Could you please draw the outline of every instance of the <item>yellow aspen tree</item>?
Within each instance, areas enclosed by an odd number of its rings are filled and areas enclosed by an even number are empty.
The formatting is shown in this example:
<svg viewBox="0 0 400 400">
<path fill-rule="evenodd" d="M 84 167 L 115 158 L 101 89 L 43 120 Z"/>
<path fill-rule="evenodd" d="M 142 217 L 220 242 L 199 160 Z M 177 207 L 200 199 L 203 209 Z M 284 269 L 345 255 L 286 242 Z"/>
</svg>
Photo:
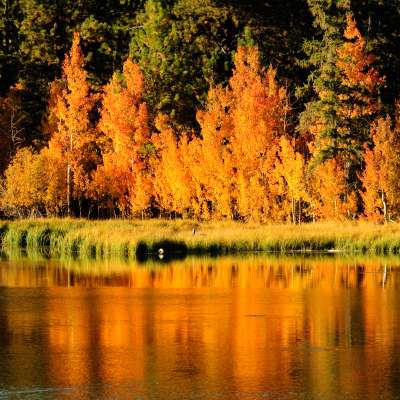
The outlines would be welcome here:
<svg viewBox="0 0 400 400">
<path fill-rule="evenodd" d="M 294 142 L 283 136 L 280 140 L 279 160 L 277 161 L 276 170 L 280 184 L 281 190 L 281 195 L 283 198 L 287 197 L 290 209 L 291 220 L 293 224 L 300 223 L 302 214 L 302 201 L 307 198 L 306 188 L 305 163 L 303 156 L 295 150 Z"/>
<path fill-rule="evenodd" d="M 9 215 L 16 215 L 20 217 L 26 217 L 30 215 L 41 214 L 43 201 L 45 196 L 46 185 L 44 179 L 43 170 L 45 166 L 38 154 L 34 154 L 30 149 L 25 147 L 18 150 L 5 172 L 5 190 L 1 200 L 2 207 Z"/>
<path fill-rule="evenodd" d="M 50 142 L 49 147 L 46 147 L 41 151 L 39 156 L 42 160 L 43 168 L 42 173 L 45 184 L 45 191 L 43 199 L 43 204 L 47 216 L 56 216 L 62 214 L 63 210 L 65 210 L 67 203 L 67 193 L 66 176 L 67 162 L 61 152 Z"/>
<path fill-rule="evenodd" d="M 265 72 L 259 63 L 259 54 L 257 48 L 239 48 L 235 60 L 235 70 L 229 83 L 235 103 L 231 113 L 234 127 L 234 134 L 232 140 L 232 148 L 239 178 L 238 183 L 238 206 L 239 214 L 246 219 L 252 218 L 261 222 L 275 217 L 275 197 L 274 188 L 276 184 L 274 174 L 271 173 L 276 159 L 280 136 L 285 134 L 287 117 L 289 110 L 288 101 L 285 90 L 279 87 L 276 81 L 276 71 L 271 67 Z"/>
<path fill-rule="evenodd" d="M 205 219 L 209 218 L 207 207 L 207 205 L 204 201 L 200 177 L 201 177 L 201 170 L 205 168 L 201 163 L 201 159 L 199 151 L 201 149 L 200 144 L 201 140 L 192 133 L 181 136 L 179 143 L 179 152 L 183 167 L 183 183 L 186 188 L 187 198 L 190 199 L 190 210 L 187 216 L 199 219 L 201 218 L 202 214 Z M 204 215 L 202 212 L 204 209 Z"/>
</svg>

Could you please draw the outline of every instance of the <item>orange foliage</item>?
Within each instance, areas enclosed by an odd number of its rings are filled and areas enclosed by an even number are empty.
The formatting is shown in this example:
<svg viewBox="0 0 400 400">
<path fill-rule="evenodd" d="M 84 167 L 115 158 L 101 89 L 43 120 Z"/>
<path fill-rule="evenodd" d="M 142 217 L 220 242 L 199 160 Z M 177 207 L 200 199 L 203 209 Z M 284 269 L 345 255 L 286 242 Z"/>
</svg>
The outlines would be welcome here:
<svg viewBox="0 0 400 400">
<path fill-rule="evenodd" d="M 240 218 L 244 220 L 253 219 L 259 221 L 265 221 L 272 218 L 276 209 L 276 182 L 272 173 L 278 149 L 279 138 L 285 131 L 286 115 L 289 111 L 286 93 L 276 83 L 275 72 L 271 67 L 266 73 L 259 63 L 259 54 L 256 48 L 238 48 L 233 75 L 226 88 L 217 87 L 210 91 L 206 110 L 197 114 L 203 139 L 200 143 L 202 164 L 207 166 L 201 175 L 194 178 L 202 183 L 204 203 L 208 204 L 212 218 Z"/>
<path fill-rule="evenodd" d="M 349 190 L 348 179 L 351 160 L 346 160 L 340 152 L 311 171 L 307 171 L 307 163 L 319 145 L 333 138 L 321 138 L 321 143 L 313 142 L 310 135 L 292 139 L 288 125 L 290 107 L 286 91 L 278 85 L 273 67 L 266 70 L 260 67 L 258 49 L 238 47 L 233 73 L 226 87 L 217 86 L 210 89 L 205 109 L 197 112 L 197 118 L 201 129 L 199 137 L 192 132 L 178 134 L 173 128 L 174 124 L 165 116 L 159 115 L 154 122 L 155 132 L 151 131 L 147 106 L 143 99 L 145 82 L 140 68 L 129 59 L 123 64 L 123 74 L 115 74 L 104 89 L 100 119 L 96 128 L 90 117 L 97 97 L 91 95 L 79 42 L 79 35 L 75 33 L 72 47 L 63 64 L 63 79 L 52 84 L 48 106 L 49 115 L 42 129 L 51 135 L 49 146 L 36 155 L 27 149 L 19 150 L 5 174 L 5 186 L 2 204 L 25 216 L 32 208 L 36 213 L 61 214 L 70 207 L 71 199 L 81 200 L 86 197 L 112 212 L 117 210 L 124 216 L 148 215 L 157 207 L 160 214 L 209 220 L 225 218 L 261 222 L 290 220 L 297 224 L 308 217 L 336 220 L 355 216 L 357 211 L 357 196 Z M 376 220 L 387 220 L 400 213 L 400 202 L 396 200 L 399 191 L 400 149 L 399 123 L 391 130 L 389 119 L 380 119 L 372 130 L 374 148 L 365 150 L 365 170 L 361 178 L 365 189 L 363 196 L 366 217 Z M 338 51 L 338 64 L 344 84 L 349 90 L 346 94 L 341 94 L 339 116 L 349 119 L 362 116 L 370 116 L 380 108 L 372 94 L 383 81 L 372 66 L 373 58 L 365 53 L 365 42 L 355 25 L 354 19 L 348 16 L 345 37 L 348 41 Z M 19 102 L 1 99 L 0 109 L 17 107 Z M 337 133 L 353 127 L 348 121 L 339 124 Z M 9 118 L 3 113 L 0 117 L 0 129 Z M 0 146 L 6 146 L 3 134 L 0 138 Z"/>
<path fill-rule="evenodd" d="M 168 117 L 161 115 L 156 119 L 156 126 L 159 132 L 158 135 L 154 135 L 154 140 L 157 150 L 158 156 L 154 163 L 154 184 L 156 201 L 163 212 L 174 212 L 183 215 L 190 214 L 192 201 L 191 190 L 191 178 L 185 162 L 190 161 L 184 159 L 187 143 L 184 138 L 179 142 L 173 130 L 169 125 Z"/>
<path fill-rule="evenodd" d="M 318 165 L 313 172 L 312 183 L 312 197 L 310 201 L 313 211 L 313 217 L 331 220 L 340 220 L 355 214 L 356 210 L 356 199 L 354 194 L 348 194 L 347 190 L 346 175 L 343 166 L 335 159 L 331 159 L 322 164 Z"/>
<path fill-rule="evenodd" d="M 201 195 L 203 204 L 208 207 L 202 211 L 205 216 L 208 212 L 210 217 L 219 219 L 224 217 L 231 218 L 233 217 L 232 203 L 234 174 L 231 145 L 231 137 L 233 133 L 233 126 L 229 114 L 232 99 L 227 89 L 218 87 L 210 90 L 208 98 L 206 111 L 199 111 L 197 117 L 201 127 L 202 139 L 200 146 L 199 163 L 203 166 L 201 170 L 197 170 L 195 177 L 197 181 L 201 182 L 202 191 Z"/>
<path fill-rule="evenodd" d="M 347 23 L 344 36 L 347 41 L 337 50 L 338 56 L 337 66 L 341 72 L 341 84 L 348 89 L 339 95 L 341 106 L 338 111 L 338 116 L 344 118 L 352 118 L 364 116 L 370 116 L 379 111 L 380 105 L 376 98 L 376 92 L 378 87 L 383 84 L 384 78 L 380 77 L 378 70 L 373 67 L 375 59 L 374 55 L 366 53 L 366 45 L 365 41 L 357 27 L 353 17 L 350 13 L 347 17 Z"/>
<path fill-rule="evenodd" d="M 350 88 L 357 86 L 363 86 L 368 92 L 372 93 L 378 85 L 383 83 L 384 79 L 379 76 L 379 72 L 374 68 L 372 66 L 376 58 L 371 54 L 367 54 L 365 41 L 357 27 L 355 20 L 350 13 L 347 17 L 347 22 L 344 36 L 348 41 L 343 44 L 342 47 L 338 49 L 338 54 L 339 58 L 337 64 L 345 76 L 342 83 Z M 372 111 L 365 109 L 361 112 L 366 113 Z"/>
<path fill-rule="evenodd" d="M 95 133 L 90 124 L 89 114 L 93 106 L 93 98 L 90 94 L 90 89 L 87 79 L 87 74 L 84 68 L 84 59 L 79 44 L 79 34 L 75 32 L 72 47 L 68 56 L 66 55 L 63 65 L 63 75 L 64 87 L 61 91 L 57 83 L 53 87 L 55 99 L 52 95 L 49 107 L 51 108 L 48 126 L 57 129 L 52 133 L 50 149 L 54 151 L 58 151 L 67 159 L 67 193 L 68 213 L 70 213 L 70 203 L 72 198 L 80 199 L 88 189 L 90 172 L 98 161 L 92 145 L 95 140 Z"/>
<path fill-rule="evenodd" d="M 372 129 L 373 149 L 367 149 L 365 153 L 365 168 L 362 179 L 365 190 L 362 196 L 364 203 L 364 213 L 369 219 L 381 222 L 382 221 L 386 222 L 398 213 L 400 203 L 397 199 L 398 195 L 400 174 L 399 167 L 400 156 L 399 152 L 400 138 L 398 126 L 391 130 L 391 119 L 388 117 L 379 119 L 376 124 Z"/>
<path fill-rule="evenodd" d="M 148 174 L 148 158 L 146 146 L 150 139 L 150 131 L 148 125 L 148 116 L 147 107 L 142 99 L 144 79 L 139 67 L 129 60 L 124 63 L 122 77 L 115 73 L 109 84 L 105 86 L 99 129 L 110 143 L 103 153 L 103 165 L 98 168 L 94 176 L 93 189 L 98 199 L 103 201 L 108 200 L 110 207 L 116 206 L 125 215 L 130 212 L 134 214 L 145 210 L 150 206 L 151 186 Z"/>
<path fill-rule="evenodd" d="M 303 200 L 306 200 L 307 196 L 306 190 L 305 163 L 303 156 L 299 152 L 295 151 L 294 143 L 285 137 L 280 138 L 279 159 L 276 164 L 276 173 L 280 188 L 279 192 L 284 205 L 290 205 L 290 207 L 283 207 L 287 215 L 290 215 L 293 223 L 301 222 L 302 211 L 301 209 Z"/>
</svg>

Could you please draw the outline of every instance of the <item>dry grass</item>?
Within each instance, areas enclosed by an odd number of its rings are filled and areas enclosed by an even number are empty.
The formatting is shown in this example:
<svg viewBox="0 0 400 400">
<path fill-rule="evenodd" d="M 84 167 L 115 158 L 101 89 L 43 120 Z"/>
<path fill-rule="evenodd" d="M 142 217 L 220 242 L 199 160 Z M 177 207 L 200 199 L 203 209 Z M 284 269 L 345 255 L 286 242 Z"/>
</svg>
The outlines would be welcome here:
<svg viewBox="0 0 400 400">
<path fill-rule="evenodd" d="M 166 253 L 201 254 L 224 254 L 251 251 L 291 252 L 296 251 L 340 251 L 348 253 L 393 254 L 400 253 L 400 224 L 378 225 L 364 222 L 330 223 L 331 222 L 299 225 L 267 225 L 245 224 L 233 222 L 199 223 L 192 221 L 170 220 L 121 220 L 91 221 L 75 219 L 35 219 L 0 223 L 0 233 L 2 246 L 6 248 L 16 248 L 41 249 L 52 256 L 64 256 L 77 255 L 95 258 L 102 258 L 114 255 L 133 258 L 156 252 L 162 247 Z"/>
</svg>

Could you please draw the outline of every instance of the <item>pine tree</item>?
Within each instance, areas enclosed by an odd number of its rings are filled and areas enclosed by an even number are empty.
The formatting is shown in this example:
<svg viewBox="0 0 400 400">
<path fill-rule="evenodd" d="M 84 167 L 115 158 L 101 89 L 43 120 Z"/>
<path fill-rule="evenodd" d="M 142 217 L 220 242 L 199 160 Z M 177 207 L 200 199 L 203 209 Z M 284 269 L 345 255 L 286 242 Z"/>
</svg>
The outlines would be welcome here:
<svg viewBox="0 0 400 400">
<path fill-rule="evenodd" d="M 3 0 L 0 6 L 0 95 L 5 94 L 17 81 L 18 73 L 20 66 L 19 54 L 18 54 L 20 38 L 19 31 L 19 21 L 21 17 L 21 10 L 18 2 L 13 0 Z"/>
<path fill-rule="evenodd" d="M 370 143 L 369 126 L 380 110 L 379 95 L 379 86 L 384 82 L 373 65 L 374 57 L 366 51 L 365 41 L 356 26 L 353 16 L 348 13 L 346 17 L 344 33 L 339 37 L 342 18 L 328 19 L 326 12 L 329 7 L 325 3 L 325 12 L 318 15 L 317 21 L 325 21 L 321 26 L 325 31 L 323 41 L 327 55 L 320 60 L 321 64 L 318 71 L 318 78 L 314 78 L 314 89 L 319 98 L 309 103 L 301 117 L 300 131 L 310 131 L 314 136 L 313 155 L 314 159 L 312 163 L 314 167 L 319 164 L 333 159 L 345 174 L 346 184 L 341 198 L 353 201 L 360 187 L 359 176 L 362 170 L 364 145 Z M 315 10 L 324 11 L 320 2 L 319 7 L 315 6 Z M 342 6 L 341 11 L 348 9 L 346 1 Z"/>
<path fill-rule="evenodd" d="M 144 11 L 138 15 L 137 20 L 140 28 L 135 31 L 131 41 L 130 54 L 133 60 L 139 64 L 144 73 L 148 89 L 146 96 L 146 100 L 154 115 L 161 113 L 169 116 L 176 125 L 182 125 L 197 129 L 196 114 L 196 109 L 203 105 L 210 85 L 225 82 L 232 62 L 232 54 L 236 47 L 238 35 L 236 31 L 235 20 L 229 9 L 213 0 L 180 0 L 170 3 L 159 0 L 147 0 Z"/>
<path fill-rule="evenodd" d="M 357 180 L 357 175 L 362 167 L 362 155 L 364 145 L 370 143 L 369 129 L 372 122 L 376 117 L 380 109 L 378 90 L 384 79 L 380 77 L 378 72 L 373 66 L 374 56 L 366 52 L 365 41 L 361 35 L 351 14 L 347 14 L 346 27 L 344 34 L 345 42 L 337 49 L 338 55 L 337 65 L 340 72 L 341 86 L 338 91 L 339 101 L 339 106 L 337 110 L 338 124 L 336 128 L 337 136 L 336 141 L 327 144 L 327 151 L 338 154 L 338 156 L 346 159 L 346 171 L 349 180 L 353 182 Z"/>
</svg>

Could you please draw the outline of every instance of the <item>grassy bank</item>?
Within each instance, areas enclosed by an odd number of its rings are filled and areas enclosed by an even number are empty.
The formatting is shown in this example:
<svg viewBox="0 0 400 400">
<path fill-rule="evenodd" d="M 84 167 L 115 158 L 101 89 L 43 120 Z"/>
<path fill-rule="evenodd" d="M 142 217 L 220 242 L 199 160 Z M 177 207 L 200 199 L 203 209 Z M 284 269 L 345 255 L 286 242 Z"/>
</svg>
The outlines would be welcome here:
<svg viewBox="0 0 400 400">
<path fill-rule="evenodd" d="M 299 226 L 287 225 L 258 225 L 229 222 L 199 224 L 192 221 L 168 221 L 164 220 L 134 221 L 121 220 L 93 221 L 70 219 L 39 219 L 8 222 L 0 222 L 0 230 L 1 244 L 3 248 L 22 248 L 44 252 L 50 256 L 81 256 L 99 258 L 114 256 L 121 256 L 129 258 L 140 258 L 152 253 L 157 253 L 161 247 L 165 254 L 224 254 L 248 251 L 269 251 L 280 252 L 305 251 L 341 251 L 349 253 L 396 254 L 400 253 L 400 224 L 377 225 L 364 223 L 327 223 L 307 224 Z"/>
</svg>

